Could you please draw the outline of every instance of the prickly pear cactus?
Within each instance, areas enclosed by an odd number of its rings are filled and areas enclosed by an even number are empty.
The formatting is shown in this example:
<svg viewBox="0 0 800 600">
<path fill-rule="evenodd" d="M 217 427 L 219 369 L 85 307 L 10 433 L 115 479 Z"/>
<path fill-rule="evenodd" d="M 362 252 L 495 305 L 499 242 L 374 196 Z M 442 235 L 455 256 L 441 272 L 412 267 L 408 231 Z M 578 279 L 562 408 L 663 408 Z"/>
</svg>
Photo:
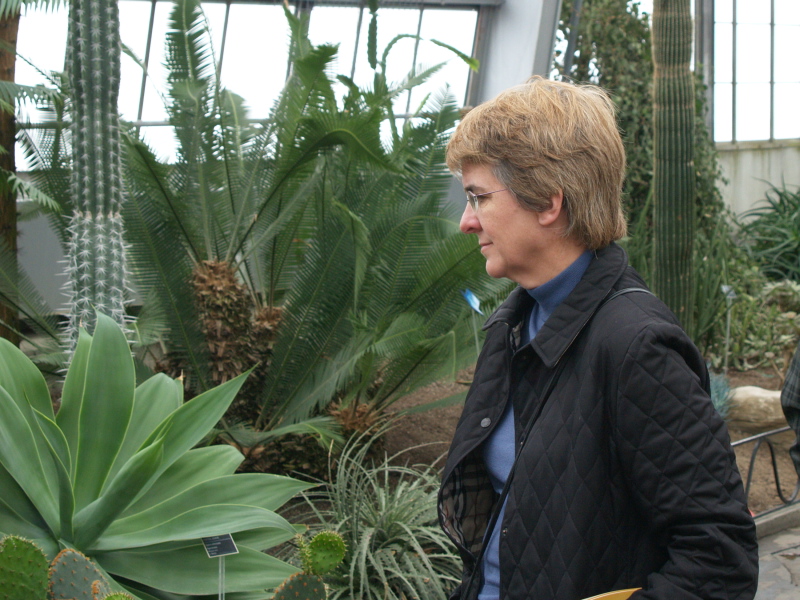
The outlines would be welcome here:
<svg viewBox="0 0 800 600">
<path fill-rule="evenodd" d="M 99 597 L 95 600 L 134 600 L 133 597 L 125 593 L 120 592 L 118 593 L 114 593 L 104 597 Z"/>
<path fill-rule="evenodd" d="M 306 573 L 297 573 L 286 579 L 274 592 L 273 600 L 324 600 L 328 597 L 324 582 L 320 576 Z"/>
<path fill-rule="evenodd" d="M 49 569 L 49 580 L 50 578 L 48 600 L 94 600 L 105 599 L 111 592 L 110 586 L 104 576 L 93 562 L 77 550 L 65 549 L 60 552 L 52 562 Z"/>
<path fill-rule="evenodd" d="M 15 536 L 4 536 L 0 542 L 0 600 L 45 600 L 47 592 L 47 576 L 48 562 L 42 550 L 32 542 Z"/>
<path fill-rule="evenodd" d="M 323 575 L 329 572 L 343 560 L 346 550 L 346 545 L 341 535 L 333 531 L 323 531 L 316 534 L 310 541 L 306 542 L 301 538 L 299 542 L 301 556 L 304 572 L 315 575 Z"/>
</svg>

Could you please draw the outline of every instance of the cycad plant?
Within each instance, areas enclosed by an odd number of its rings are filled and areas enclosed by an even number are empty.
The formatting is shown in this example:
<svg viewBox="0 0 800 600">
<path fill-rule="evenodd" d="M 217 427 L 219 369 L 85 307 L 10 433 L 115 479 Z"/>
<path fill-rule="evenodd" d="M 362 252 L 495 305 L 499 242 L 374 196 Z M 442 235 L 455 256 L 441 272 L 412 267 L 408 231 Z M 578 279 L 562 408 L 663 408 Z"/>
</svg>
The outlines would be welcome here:
<svg viewBox="0 0 800 600">
<path fill-rule="evenodd" d="M 325 414 L 333 402 L 342 422 L 371 421 L 369 416 L 409 389 L 455 371 L 474 357 L 468 309 L 459 292 L 467 286 L 485 299 L 498 295 L 497 285 L 483 274 L 483 261 L 473 242 L 457 231 L 454 210 L 441 201 L 450 181 L 443 163 L 444 138 L 458 116 L 454 105 L 444 94 L 398 125 L 391 110 L 392 100 L 434 73 L 436 66 L 393 85 L 383 76 L 389 50 L 378 60 L 372 87 L 364 90 L 342 76 L 347 95 L 337 100 L 329 71 L 336 47 L 310 45 L 303 22 L 286 11 L 293 34 L 291 76 L 267 123 L 250 124 L 239 97 L 218 85 L 206 23 L 196 0 L 180 0 L 172 13 L 169 43 L 170 118 L 179 139 L 179 160 L 173 167 L 159 164 L 145 144 L 129 135 L 126 173 L 132 198 L 124 211 L 137 287 L 146 299 L 144 310 L 164 316 L 166 353 L 159 362 L 165 370 L 186 373 L 189 389 L 199 391 L 258 363 L 252 383 L 233 414 L 265 431 Z M 381 124 L 390 123 L 391 142 L 381 143 Z"/>
</svg>

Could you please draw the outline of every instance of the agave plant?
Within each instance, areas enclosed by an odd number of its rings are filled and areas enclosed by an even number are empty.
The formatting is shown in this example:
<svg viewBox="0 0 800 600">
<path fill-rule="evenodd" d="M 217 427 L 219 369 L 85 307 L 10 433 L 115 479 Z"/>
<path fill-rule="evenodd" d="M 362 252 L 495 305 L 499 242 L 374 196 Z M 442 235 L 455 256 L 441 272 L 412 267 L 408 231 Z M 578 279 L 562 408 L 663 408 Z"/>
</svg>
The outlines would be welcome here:
<svg viewBox="0 0 800 600">
<path fill-rule="evenodd" d="M 64 385 L 60 409 L 54 414 L 48 389 L 38 369 L 11 343 L 0 341 L 0 533 L 19 535 L 35 541 L 51 560 L 63 548 L 77 549 L 95 562 L 117 590 L 126 590 L 140 600 L 190 598 L 217 595 L 217 569 L 210 565 L 200 538 L 231 533 L 240 551 L 227 559 L 225 584 L 228 598 L 235 600 L 263 599 L 265 589 L 274 587 L 297 569 L 261 552 L 296 535 L 296 529 L 273 511 L 308 485 L 290 478 L 263 474 L 233 474 L 243 456 L 231 446 L 194 447 L 220 418 L 244 381 L 243 375 L 183 403 L 182 384 L 160 373 L 136 387 L 133 362 L 124 333 L 111 319 L 99 314 L 93 337 L 82 330 Z"/>
</svg>

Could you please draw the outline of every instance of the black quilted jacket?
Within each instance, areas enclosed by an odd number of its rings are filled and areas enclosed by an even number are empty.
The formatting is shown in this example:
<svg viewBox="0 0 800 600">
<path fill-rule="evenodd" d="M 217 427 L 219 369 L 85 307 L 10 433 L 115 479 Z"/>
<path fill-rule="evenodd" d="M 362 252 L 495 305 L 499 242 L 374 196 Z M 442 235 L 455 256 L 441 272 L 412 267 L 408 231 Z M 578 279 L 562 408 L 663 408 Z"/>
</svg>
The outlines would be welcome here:
<svg viewBox="0 0 800 600">
<path fill-rule="evenodd" d="M 749 514 L 726 427 L 709 401 L 708 376 L 702 357 L 665 305 L 649 293 L 628 293 L 602 303 L 615 290 L 645 286 L 620 247 L 614 244 L 600 251 L 570 296 L 554 311 L 531 344 L 518 349 L 519 328 L 531 297 L 518 287 L 486 323 L 486 339 L 443 474 L 438 513 L 442 527 L 457 546 L 465 563 L 464 582 L 470 579 L 496 497 L 481 458 L 481 446 L 501 418 L 507 400 L 514 404 L 518 448 L 526 422 L 541 409 L 523 446 L 510 491 L 500 540 L 501 600 L 578 600 L 610 590 L 643 587 L 631 600 L 682 600 L 751 599 L 756 591 L 758 562 L 754 522 Z M 538 399 L 550 373 L 563 360 L 563 370 L 550 397 L 541 407 Z M 473 587 L 462 582 L 452 598 L 475 599 L 481 574 L 478 568 Z"/>
</svg>

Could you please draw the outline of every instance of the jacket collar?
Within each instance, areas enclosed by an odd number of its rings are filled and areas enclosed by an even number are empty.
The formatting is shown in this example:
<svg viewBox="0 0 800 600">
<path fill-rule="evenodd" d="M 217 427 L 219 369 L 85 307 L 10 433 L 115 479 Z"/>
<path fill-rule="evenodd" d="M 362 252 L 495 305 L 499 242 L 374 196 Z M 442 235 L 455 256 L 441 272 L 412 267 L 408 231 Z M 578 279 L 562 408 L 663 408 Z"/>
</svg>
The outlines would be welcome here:
<svg viewBox="0 0 800 600">
<path fill-rule="evenodd" d="M 570 294 L 554 311 L 539 331 L 531 345 L 548 368 L 553 367 L 569 347 L 620 278 L 628 265 L 627 253 L 618 245 L 614 243 L 595 252 L 595 258 L 590 264 L 581 280 Z M 485 329 L 502 322 L 514 327 L 523 321 L 526 311 L 532 300 L 524 288 L 517 287 L 487 321 L 483 328 Z"/>
</svg>

